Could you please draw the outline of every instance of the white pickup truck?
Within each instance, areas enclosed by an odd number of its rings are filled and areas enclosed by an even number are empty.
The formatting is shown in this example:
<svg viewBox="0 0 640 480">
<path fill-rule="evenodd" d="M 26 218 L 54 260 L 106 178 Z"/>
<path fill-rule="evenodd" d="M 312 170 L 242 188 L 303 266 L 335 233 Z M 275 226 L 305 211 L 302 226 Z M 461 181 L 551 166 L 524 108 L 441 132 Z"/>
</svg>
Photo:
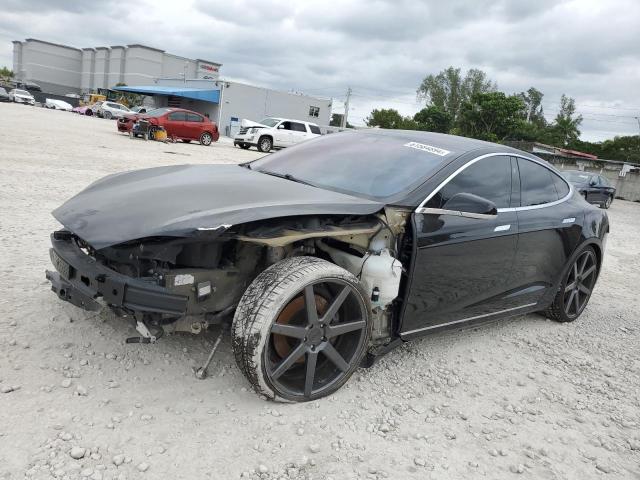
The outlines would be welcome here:
<svg viewBox="0 0 640 480">
<path fill-rule="evenodd" d="M 259 122 L 254 122 L 244 119 L 242 121 L 240 131 L 234 136 L 234 145 L 244 149 L 254 146 L 261 152 L 268 152 L 273 149 L 277 149 L 287 147 L 320 136 L 321 132 L 319 126 L 309 122 L 287 119 L 270 117 L 266 118 Z"/>
</svg>

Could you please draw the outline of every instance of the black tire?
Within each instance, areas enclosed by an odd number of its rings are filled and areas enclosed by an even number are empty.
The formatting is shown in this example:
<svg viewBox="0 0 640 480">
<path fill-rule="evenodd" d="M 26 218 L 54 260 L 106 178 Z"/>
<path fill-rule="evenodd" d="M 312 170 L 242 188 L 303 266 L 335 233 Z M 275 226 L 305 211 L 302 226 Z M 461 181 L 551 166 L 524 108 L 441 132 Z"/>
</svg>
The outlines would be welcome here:
<svg viewBox="0 0 640 480">
<path fill-rule="evenodd" d="M 250 148 L 250 145 L 248 144 L 239 144 L 239 145 L 241 149 L 245 149 L 245 150 Z"/>
<path fill-rule="evenodd" d="M 267 153 L 273 148 L 273 141 L 270 137 L 265 135 L 265 136 L 260 137 L 257 144 L 257 147 L 260 152 Z"/>
<path fill-rule="evenodd" d="M 577 319 L 581 315 L 589 300 L 597 279 L 599 267 L 596 253 L 592 247 L 586 245 L 578 254 L 573 261 L 566 274 L 551 305 L 545 313 L 548 318 L 560 322 L 571 322 Z"/>
<path fill-rule="evenodd" d="M 182 139 L 182 142 L 185 143 L 189 143 L 192 141 L 189 139 Z"/>
<path fill-rule="evenodd" d="M 602 204 L 602 208 L 605 209 L 609 209 L 613 200 L 613 196 L 611 195 L 609 195 L 605 201 L 606 202 Z"/>
<path fill-rule="evenodd" d="M 296 402 L 313 400 L 333 393 L 343 385 L 358 367 L 367 349 L 371 331 L 370 308 L 366 295 L 356 277 L 349 272 L 327 261 L 313 257 L 293 257 L 282 261 L 266 269 L 252 282 L 243 295 L 234 316 L 232 330 L 234 356 L 240 369 L 258 393 L 274 400 Z M 314 304 L 311 309 L 306 308 L 310 302 Z"/>
<path fill-rule="evenodd" d="M 85 111 L 85 115 L 88 116 L 93 116 L 93 111 L 90 109 L 88 109 Z"/>
<path fill-rule="evenodd" d="M 210 132 L 203 132 L 200 137 L 199 142 L 200 140 L 201 145 L 206 146 L 208 146 L 212 144 L 213 138 Z"/>
</svg>

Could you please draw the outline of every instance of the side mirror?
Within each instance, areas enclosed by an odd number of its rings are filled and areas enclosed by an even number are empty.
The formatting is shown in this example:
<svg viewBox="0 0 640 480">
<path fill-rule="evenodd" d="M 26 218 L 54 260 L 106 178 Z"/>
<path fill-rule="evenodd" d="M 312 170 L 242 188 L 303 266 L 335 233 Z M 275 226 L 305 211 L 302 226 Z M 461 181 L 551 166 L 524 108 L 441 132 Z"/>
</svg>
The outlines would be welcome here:
<svg viewBox="0 0 640 480">
<path fill-rule="evenodd" d="M 279 124 L 281 125 L 278 125 L 277 129 L 284 129 L 284 125 L 283 124 Z"/>
<path fill-rule="evenodd" d="M 447 201 L 443 207 L 444 210 L 451 211 L 461 216 L 473 218 L 490 218 L 497 215 L 497 207 L 493 202 L 485 198 L 469 193 L 459 193 L 454 195 Z"/>
</svg>

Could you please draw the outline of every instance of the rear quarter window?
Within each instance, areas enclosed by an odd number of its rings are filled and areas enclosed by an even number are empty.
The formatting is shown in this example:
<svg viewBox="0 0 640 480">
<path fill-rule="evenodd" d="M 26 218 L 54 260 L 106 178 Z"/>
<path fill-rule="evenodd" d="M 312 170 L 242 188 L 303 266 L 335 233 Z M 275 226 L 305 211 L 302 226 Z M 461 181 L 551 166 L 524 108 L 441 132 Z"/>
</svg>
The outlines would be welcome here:
<svg viewBox="0 0 640 480">
<path fill-rule="evenodd" d="M 321 133 L 321 131 L 319 127 L 314 125 L 309 125 L 309 126 L 311 133 L 320 135 Z"/>
<path fill-rule="evenodd" d="M 559 199 L 561 199 L 568 195 L 570 190 L 568 185 L 566 181 L 559 176 L 553 173 L 551 173 L 558 196 Z"/>
</svg>

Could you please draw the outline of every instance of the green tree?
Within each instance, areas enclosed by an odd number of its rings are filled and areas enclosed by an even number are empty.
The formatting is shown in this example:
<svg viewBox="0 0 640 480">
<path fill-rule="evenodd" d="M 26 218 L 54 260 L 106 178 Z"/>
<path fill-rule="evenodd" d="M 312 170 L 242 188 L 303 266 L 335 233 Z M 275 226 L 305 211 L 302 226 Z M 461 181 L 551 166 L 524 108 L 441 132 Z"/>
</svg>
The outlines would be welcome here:
<svg viewBox="0 0 640 480">
<path fill-rule="evenodd" d="M 0 68 L 0 77 L 4 78 L 9 79 L 14 77 L 14 72 L 5 66 L 4 66 Z"/>
<path fill-rule="evenodd" d="M 523 102 L 525 106 L 526 121 L 540 127 L 545 127 L 547 123 L 545 119 L 542 105 L 543 93 L 531 86 L 526 92 L 521 92 L 518 96 Z"/>
<path fill-rule="evenodd" d="M 525 106 L 521 99 L 515 95 L 508 96 L 501 92 L 490 92 L 488 93 L 476 93 L 470 99 L 462 104 L 460 110 L 459 128 L 462 135 L 490 141 L 501 141 L 507 139 L 513 139 L 522 119 Z"/>
<path fill-rule="evenodd" d="M 367 125 L 371 127 L 377 126 L 381 128 L 394 129 L 402 128 L 404 119 L 396 109 L 374 109 L 366 120 Z"/>
<path fill-rule="evenodd" d="M 331 126 L 338 127 L 342 126 L 341 125 L 343 114 L 337 113 L 333 113 L 329 124 Z M 354 128 L 347 120 L 346 127 L 347 128 Z"/>
<path fill-rule="evenodd" d="M 460 68 L 449 67 L 435 75 L 431 74 L 424 78 L 417 91 L 418 98 L 424 100 L 427 106 L 434 106 L 449 114 L 453 122 L 457 121 L 461 105 L 474 95 L 496 91 L 496 84 L 487 78 L 486 73 L 478 69 L 470 69 L 463 77 Z"/>
<path fill-rule="evenodd" d="M 423 130 L 442 133 L 447 133 L 450 131 L 452 124 L 452 117 L 446 112 L 440 108 L 434 105 L 430 105 L 416 113 L 412 119 L 418 124 L 418 129 Z"/>
<path fill-rule="evenodd" d="M 578 140 L 580 135 L 579 127 L 583 119 L 581 115 L 576 115 L 575 100 L 563 94 L 561 98 L 559 111 L 553 123 L 547 129 L 545 133 L 545 138 L 547 143 L 551 143 L 557 146 L 568 146 Z"/>
</svg>

